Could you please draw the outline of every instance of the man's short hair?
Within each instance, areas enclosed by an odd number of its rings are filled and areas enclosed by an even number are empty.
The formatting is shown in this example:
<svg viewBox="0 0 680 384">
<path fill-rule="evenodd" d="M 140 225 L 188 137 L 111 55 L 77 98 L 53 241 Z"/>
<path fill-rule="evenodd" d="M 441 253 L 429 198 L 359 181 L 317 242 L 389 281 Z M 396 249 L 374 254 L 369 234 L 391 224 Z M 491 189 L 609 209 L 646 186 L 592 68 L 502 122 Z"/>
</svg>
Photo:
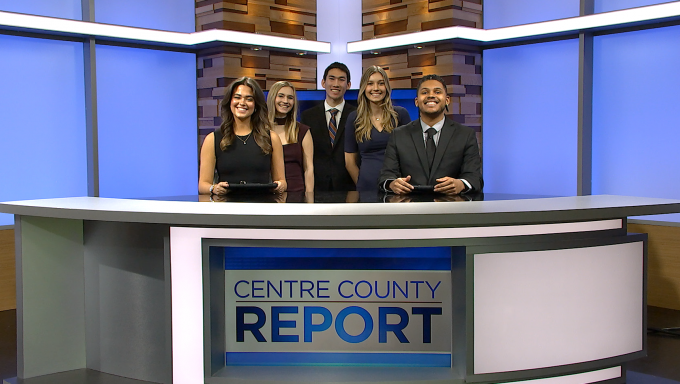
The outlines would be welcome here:
<svg viewBox="0 0 680 384">
<path fill-rule="evenodd" d="M 430 74 L 423 76 L 420 80 L 417 86 L 417 90 L 419 91 L 421 87 L 424 82 L 430 80 L 434 80 L 440 82 L 442 85 L 444 90 L 446 91 L 446 84 L 444 80 L 441 76 L 434 74 Z"/>
<path fill-rule="evenodd" d="M 345 64 L 339 62 L 335 62 L 331 64 L 325 69 L 323 79 L 326 80 L 328 73 L 331 69 L 338 69 L 346 73 L 347 78 L 347 82 L 350 82 L 350 72 L 348 68 Z"/>
</svg>

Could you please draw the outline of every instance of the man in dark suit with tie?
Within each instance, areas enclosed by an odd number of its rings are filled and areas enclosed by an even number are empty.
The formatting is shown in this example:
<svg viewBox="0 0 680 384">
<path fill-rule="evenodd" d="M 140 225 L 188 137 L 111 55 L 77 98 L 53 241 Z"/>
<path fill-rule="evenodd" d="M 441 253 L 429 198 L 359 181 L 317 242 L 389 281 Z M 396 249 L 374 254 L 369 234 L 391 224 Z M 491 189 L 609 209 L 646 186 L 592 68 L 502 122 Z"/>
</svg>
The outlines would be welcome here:
<svg viewBox="0 0 680 384">
<path fill-rule="evenodd" d="M 444 80 L 439 75 L 426 75 L 419 81 L 415 103 L 420 112 L 420 119 L 395 129 L 390 138 L 386 149 L 384 162 L 379 181 L 381 190 L 398 194 L 406 194 L 412 192 L 415 185 L 434 186 L 434 192 L 454 195 L 464 193 L 482 191 L 483 183 L 479 150 L 474 130 L 445 118 L 444 112 L 450 101 Z"/>
<path fill-rule="evenodd" d="M 355 189 L 355 185 L 345 166 L 344 141 L 345 127 L 347 116 L 357 108 L 346 103 L 344 99 L 345 92 L 350 86 L 350 72 L 346 65 L 335 61 L 325 69 L 322 85 L 326 91 L 326 98 L 324 102 L 303 112 L 301 118 L 301 123 L 309 126 L 312 135 L 314 151 L 314 167 L 315 191 L 347 191 Z"/>
</svg>

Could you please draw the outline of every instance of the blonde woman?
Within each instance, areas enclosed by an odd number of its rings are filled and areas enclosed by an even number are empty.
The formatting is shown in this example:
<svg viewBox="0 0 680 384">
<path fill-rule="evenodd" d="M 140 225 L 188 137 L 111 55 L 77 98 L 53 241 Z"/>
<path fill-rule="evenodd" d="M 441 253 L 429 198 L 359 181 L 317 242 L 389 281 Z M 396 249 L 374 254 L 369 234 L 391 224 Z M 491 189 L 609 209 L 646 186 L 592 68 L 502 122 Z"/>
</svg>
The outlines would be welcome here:
<svg viewBox="0 0 680 384">
<path fill-rule="evenodd" d="M 357 191 L 378 191 L 378 180 L 383 163 L 385 151 L 391 132 L 398 126 L 409 123 L 411 119 L 406 109 L 398 106 L 393 106 L 390 95 L 391 91 L 387 74 L 383 69 L 377 66 L 370 66 L 363 74 L 361 79 L 358 100 L 358 109 L 350 114 L 347 121 L 345 139 L 345 161 L 347 170 L 357 186 Z"/>
<path fill-rule="evenodd" d="M 272 125 L 272 131 L 278 135 L 283 145 L 283 149 L 287 187 L 287 192 L 314 192 L 313 143 L 309 127 L 297 121 L 298 104 L 295 89 L 292 84 L 286 81 L 280 81 L 272 85 L 267 98 L 268 118 Z"/>
<path fill-rule="evenodd" d="M 224 97 L 220 104 L 220 111 L 223 122 L 220 127 L 205 137 L 200 153 L 199 194 L 222 195 L 228 193 L 230 184 L 252 183 L 267 184 L 273 181 L 276 185 L 275 191 L 279 193 L 286 191 L 286 186 L 282 144 L 279 136 L 271 133 L 264 93 L 254 79 L 243 77 L 234 81 L 228 86 Z M 214 183 L 214 175 L 217 170 L 218 181 Z"/>
</svg>

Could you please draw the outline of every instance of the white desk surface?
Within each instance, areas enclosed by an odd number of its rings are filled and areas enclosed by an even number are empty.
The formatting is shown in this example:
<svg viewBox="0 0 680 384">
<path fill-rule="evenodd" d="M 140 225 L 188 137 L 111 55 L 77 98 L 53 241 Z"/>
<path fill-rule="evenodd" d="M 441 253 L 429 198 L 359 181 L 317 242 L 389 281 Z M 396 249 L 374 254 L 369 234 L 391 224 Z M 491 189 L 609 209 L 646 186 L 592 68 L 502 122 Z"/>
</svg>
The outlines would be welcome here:
<svg viewBox="0 0 680 384">
<path fill-rule="evenodd" d="M 606 195 L 486 201 L 395 203 L 283 203 L 225 203 L 81 197 L 46 199 L 8 202 L 0 202 L 0 212 L 20 215 L 72 219 L 125 222 L 161 223 L 174 225 L 248 227 L 310 228 L 321 227 L 385 228 L 394 227 L 507 225 L 599 220 L 632 216 L 672 213 L 680 213 L 680 200 Z"/>
</svg>

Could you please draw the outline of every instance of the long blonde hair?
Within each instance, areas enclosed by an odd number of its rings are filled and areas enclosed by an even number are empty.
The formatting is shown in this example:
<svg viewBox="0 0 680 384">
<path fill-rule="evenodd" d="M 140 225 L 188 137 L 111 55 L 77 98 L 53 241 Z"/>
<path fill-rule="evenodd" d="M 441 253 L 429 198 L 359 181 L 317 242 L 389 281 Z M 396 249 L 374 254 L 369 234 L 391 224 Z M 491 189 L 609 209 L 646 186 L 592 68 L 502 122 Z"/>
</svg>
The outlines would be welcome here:
<svg viewBox="0 0 680 384">
<path fill-rule="evenodd" d="M 272 85 L 268 94 L 267 100 L 268 112 L 268 117 L 272 127 L 275 125 L 276 107 L 275 103 L 277 94 L 283 87 L 290 87 L 293 91 L 293 105 L 290 111 L 286 114 L 284 126 L 284 129 L 288 143 L 297 143 L 297 139 L 299 132 L 299 123 L 297 122 L 298 104 L 295 87 L 289 82 L 285 81 L 279 81 Z"/>
<path fill-rule="evenodd" d="M 235 119 L 231 110 L 231 101 L 234 93 L 241 84 L 247 86 L 252 89 L 255 105 L 255 109 L 250 119 L 253 138 L 257 144 L 266 155 L 272 153 L 272 147 L 270 134 L 271 124 L 267 118 L 267 106 L 265 102 L 264 94 L 258 83 L 254 79 L 247 77 L 241 77 L 232 82 L 226 89 L 225 95 L 220 104 L 220 112 L 222 120 L 220 127 L 222 138 L 220 145 L 221 150 L 223 151 L 236 140 L 233 128 Z"/>
<path fill-rule="evenodd" d="M 357 143 L 366 140 L 370 140 L 372 127 L 370 102 L 365 95 L 366 88 L 370 77 L 376 73 L 381 73 L 385 83 L 386 93 L 380 105 L 382 109 L 381 121 L 383 122 L 382 127 L 385 132 L 390 133 L 396 128 L 396 122 L 398 115 L 394 109 L 391 99 L 391 87 L 389 83 L 389 79 L 385 71 L 380 67 L 375 65 L 366 69 L 361 78 L 358 101 L 357 117 L 355 121 L 355 135 Z"/>
</svg>

